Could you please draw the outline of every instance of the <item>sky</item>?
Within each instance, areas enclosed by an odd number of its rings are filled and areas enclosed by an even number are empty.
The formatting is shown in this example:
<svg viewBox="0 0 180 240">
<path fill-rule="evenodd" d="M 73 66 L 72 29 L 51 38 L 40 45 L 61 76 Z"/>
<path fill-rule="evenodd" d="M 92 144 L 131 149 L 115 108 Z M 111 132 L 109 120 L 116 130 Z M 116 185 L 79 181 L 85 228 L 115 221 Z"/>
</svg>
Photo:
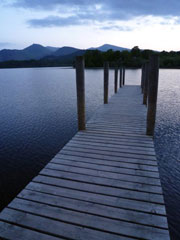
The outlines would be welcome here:
<svg viewBox="0 0 180 240">
<path fill-rule="evenodd" d="M 172 50 L 176 51 L 180 51 L 180 0 L 0 0 L 0 49 L 8 48 L 9 49 L 22 49 L 34 43 L 37 43 L 46 46 L 52 46 L 56 47 L 69 46 L 75 47 L 83 49 L 91 47 L 97 47 L 106 43 L 132 49 L 136 45 L 143 49 L 152 49 L 161 51 L 164 50 L 168 51 Z"/>
</svg>

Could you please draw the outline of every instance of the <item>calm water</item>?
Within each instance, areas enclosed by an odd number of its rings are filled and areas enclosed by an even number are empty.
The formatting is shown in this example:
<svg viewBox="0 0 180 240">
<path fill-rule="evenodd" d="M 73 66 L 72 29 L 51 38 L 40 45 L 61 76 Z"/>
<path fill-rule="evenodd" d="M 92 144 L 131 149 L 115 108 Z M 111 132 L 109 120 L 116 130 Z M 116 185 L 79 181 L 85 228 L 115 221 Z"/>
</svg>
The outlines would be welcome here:
<svg viewBox="0 0 180 240">
<path fill-rule="evenodd" d="M 33 69 L 8 69 L 0 70 L 0 205 L 1 209 L 25 186 L 77 131 L 76 102 L 75 79 L 75 73 L 74 69 L 51 68 L 37 68 Z M 180 70 L 160 70 L 160 82 L 158 100 L 157 123 L 155 137 L 155 146 L 157 154 L 167 209 L 172 239 L 180 239 L 180 230 L 178 230 L 180 223 L 180 148 L 179 144 L 180 140 Z M 86 70 L 86 100 L 87 120 L 92 115 L 95 110 L 103 101 L 103 70 Z M 126 73 L 126 80 L 127 84 L 140 84 L 140 70 L 128 70 Z M 113 80 L 114 72 L 110 70 L 110 95 L 113 95 Z"/>
</svg>

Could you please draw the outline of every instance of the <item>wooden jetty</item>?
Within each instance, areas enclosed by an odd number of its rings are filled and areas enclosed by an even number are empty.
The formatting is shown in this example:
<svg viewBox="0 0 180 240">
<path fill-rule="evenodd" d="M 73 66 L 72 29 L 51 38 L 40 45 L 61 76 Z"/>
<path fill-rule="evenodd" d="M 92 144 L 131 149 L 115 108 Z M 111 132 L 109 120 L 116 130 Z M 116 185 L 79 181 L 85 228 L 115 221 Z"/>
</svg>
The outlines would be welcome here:
<svg viewBox="0 0 180 240">
<path fill-rule="evenodd" d="M 0 214 L 0 238 L 4 239 L 33 240 L 53 240 L 58 239 L 81 240 L 117 240 L 140 239 L 163 240 L 170 239 L 169 235 L 166 212 L 164 202 L 152 136 L 146 136 L 146 127 L 147 109 L 142 103 L 143 99 L 140 86 L 123 86 L 110 100 L 108 104 L 102 105 L 86 125 L 86 129 L 78 132 L 64 147 L 25 188 Z"/>
</svg>

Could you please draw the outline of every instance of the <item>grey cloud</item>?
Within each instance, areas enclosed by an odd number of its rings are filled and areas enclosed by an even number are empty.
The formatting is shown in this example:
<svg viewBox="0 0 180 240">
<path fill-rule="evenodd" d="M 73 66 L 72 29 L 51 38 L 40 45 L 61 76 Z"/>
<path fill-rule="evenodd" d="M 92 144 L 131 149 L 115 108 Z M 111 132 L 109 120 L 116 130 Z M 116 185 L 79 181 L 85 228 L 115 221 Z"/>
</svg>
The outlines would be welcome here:
<svg viewBox="0 0 180 240">
<path fill-rule="evenodd" d="M 61 6 L 74 7 L 84 8 L 84 10 L 89 6 L 98 5 L 100 4 L 104 10 L 117 13 L 119 12 L 119 18 L 127 16 L 151 15 L 162 16 L 170 15 L 174 16 L 178 16 L 180 13 L 180 1 L 178 0 L 170 0 L 172 1 L 164 0 L 150 0 L 152 1 L 144 0 L 16 0 L 13 5 L 17 7 L 32 8 L 37 9 L 35 8 L 48 9 L 60 8 Z"/>
<path fill-rule="evenodd" d="M 52 9 L 63 6 L 70 6 L 68 7 L 77 6 L 75 7 L 88 6 L 97 3 L 97 0 L 16 0 L 12 5 L 16 7 L 29 8 L 35 9 L 39 8 L 40 9 L 48 9 L 46 10 Z"/>
<path fill-rule="evenodd" d="M 128 31 L 132 31 L 133 29 L 134 28 L 124 26 L 112 25 L 108 25 L 110 26 L 106 26 L 100 27 L 100 29 L 105 30 L 114 30 L 126 32 Z"/>
<path fill-rule="evenodd" d="M 50 16 L 42 19 L 32 19 L 28 21 L 29 26 L 34 27 L 51 27 L 58 26 L 62 27 L 65 26 L 80 25 L 84 23 L 85 22 L 78 17 L 74 16 L 65 18 L 65 17 L 54 16 Z"/>
<path fill-rule="evenodd" d="M 144 0 L 15 0 L 13 6 L 26 8 L 37 9 L 52 11 L 52 15 L 54 14 L 54 9 L 56 12 L 56 14 L 67 13 L 72 15 L 72 16 L 65 18 L 58 16 L 50 16 L 42 19 L 32 19 L 28 21 L 28 24 L 33 27 L 39 27 L 66 26 L 87 24 L 91 22 L 98 21 L 96 22 L 101 23 L 109 21 L 128 20 L 135 18 L 135 17 L 151 15 L 154 16 L 161 16 L 165 18 L 180 15 L 180 0 L 173 0 L 169 1 L 165 0 L 150 0 L 152 1 Z M 123 29 L 119 27 L 114 23 L 114 29 Z M 124 28 L 124 31 L 128 31 L 128 28 Z M 110 26 L 105 26 L 104 29 L 106 29 Z"/>
</svg>

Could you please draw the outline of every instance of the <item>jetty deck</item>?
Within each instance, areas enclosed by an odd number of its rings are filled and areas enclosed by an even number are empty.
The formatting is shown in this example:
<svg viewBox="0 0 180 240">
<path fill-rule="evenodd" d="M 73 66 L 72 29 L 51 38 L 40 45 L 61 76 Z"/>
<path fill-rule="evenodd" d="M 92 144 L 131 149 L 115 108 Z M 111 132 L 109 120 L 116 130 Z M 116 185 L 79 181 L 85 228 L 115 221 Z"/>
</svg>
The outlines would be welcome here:
<svg viewBox="0 0 180 240">
<path fill-rule="evenodd" d="M 140 86 L 125 86 L 110 99 L 109 103 L 101 106 L 87 124 L 86 130 L 78 132 L 63 148 L 6 208 L 0 213 L 0 238 L 4 239 L 33 240 L 53 240 L 57 239 L 86 240 L 119 240 L 138 239 L 165 240 L 170 239 L 169 234 L 165 207 L 154 146 L 152 137 L 146 135 L 146 107 L 142 103 L 142 96 Z"/>
</svg>

